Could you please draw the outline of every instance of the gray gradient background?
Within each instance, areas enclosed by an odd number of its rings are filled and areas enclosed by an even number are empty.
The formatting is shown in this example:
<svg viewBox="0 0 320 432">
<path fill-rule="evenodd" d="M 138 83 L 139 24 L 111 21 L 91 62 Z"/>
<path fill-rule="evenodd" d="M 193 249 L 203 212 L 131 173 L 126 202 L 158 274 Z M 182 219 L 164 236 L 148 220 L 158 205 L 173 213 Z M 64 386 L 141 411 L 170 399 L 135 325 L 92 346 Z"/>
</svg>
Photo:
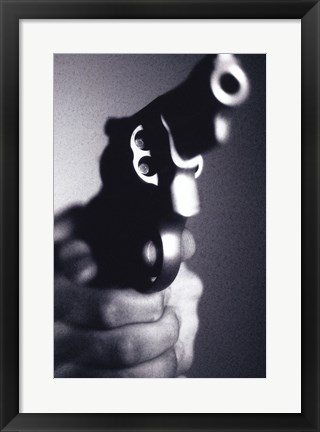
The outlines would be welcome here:
<svg viewBox="0 0 320 432">
<path fill-rule="evenodd" d="M 265 197 L 266 185 L 265 132 L 266 104 L 265 99 L 265 55 L 242 55 L 241 60 L 251 82 L 251 92 L 249 100 L 234 112 L 233 126 L 236 133 L 228 143 L 205 156 L 204 171 L 198 180 L 202 209 L 201 214 L 191 219 L 187 225 L 193 233 L 197 244 L 197 252 L 189 263 L 190 267 L 197 272 L 203 281 L 205 289 L 199 308 L 200 328 L 197 336 L 195 360 L 188 377 L 265 377 L 266 369 L 266 291 L 265 277 L 266 267 Z M 203 55 L 88 55 L 56 54 L 54 60 L 54 188 L 55 212 L 75 203 L 85 202 L 98 191 L 101 185 L 99 175 L 99 158 L 108 141 L 103 130 L 107 117 L 119 117 L 132 115 L 161 94 L 171 89 L 185 79 L 192 68 Z"/>
</svg>

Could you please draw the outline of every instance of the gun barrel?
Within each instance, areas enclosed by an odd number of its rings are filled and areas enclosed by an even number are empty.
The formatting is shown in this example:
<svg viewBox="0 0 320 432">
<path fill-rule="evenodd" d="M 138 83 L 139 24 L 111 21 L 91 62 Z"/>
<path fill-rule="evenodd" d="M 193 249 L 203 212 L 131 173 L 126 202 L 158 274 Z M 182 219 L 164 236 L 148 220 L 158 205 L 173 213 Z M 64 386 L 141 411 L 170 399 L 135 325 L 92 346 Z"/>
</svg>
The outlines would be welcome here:
<svg viewBox="0 0 320 432">
<path fill-rule="evenodd" d="M 227 122 L 220 112 L 223 108 L 227 111 L 239 105 L 245 101 L 249 93 L 249 81 L 238 59 L 233 54 L 220 54 L 218 55 L 209 55 L 199 62 L 185 81 L 174 89 L 156 99 L 136 115 L 140 122 L 151 124 L 161 117 L 164 119 L 170 130 L 177 150 L 180 156 L 185 159 L 189 159 L 208 150 L 225 139 L 229 131 Z"/>
</svg>

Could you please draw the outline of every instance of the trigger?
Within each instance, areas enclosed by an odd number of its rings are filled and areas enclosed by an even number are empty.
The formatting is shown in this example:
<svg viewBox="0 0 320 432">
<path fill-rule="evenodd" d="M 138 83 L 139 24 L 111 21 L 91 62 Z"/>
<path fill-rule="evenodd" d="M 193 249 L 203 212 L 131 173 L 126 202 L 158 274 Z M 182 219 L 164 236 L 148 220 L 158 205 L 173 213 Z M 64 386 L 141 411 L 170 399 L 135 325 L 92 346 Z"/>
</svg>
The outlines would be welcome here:
<svg viewBox="0 0 320 432">
<path fill-rule="evenodd" d="M 143 250 L 143 259 L 145 264 L 149 267 L 153 267 L 157 269 L 157 273 L 153 280 L 152 284 L 148 291 L 149 292 L 154 292 L 162 290 L 168 287 L 175 279 L 178 273 L 182 259 L 182 230 L 173 222 L 161 223 L 158 234 L 158 238 L 153 241 L 148 241 Z"/>
<path fill-rule="evenodd" d="M 184 217 L 190 217 L 199 213 L 200 209 L 200 204 L 197 186 L 195 180 L 201 174 L 203 166 L 203 159 L 201 155 L 198 155 L 190 159 L 182 159 L 178 153 L 169 127 L 163 116 L 161 114 L 161 121 L 166 130 L 168 135 L 171 159 L 177 169 L 171 185 L 171 200 L 174 212 Z"/>
</svg>

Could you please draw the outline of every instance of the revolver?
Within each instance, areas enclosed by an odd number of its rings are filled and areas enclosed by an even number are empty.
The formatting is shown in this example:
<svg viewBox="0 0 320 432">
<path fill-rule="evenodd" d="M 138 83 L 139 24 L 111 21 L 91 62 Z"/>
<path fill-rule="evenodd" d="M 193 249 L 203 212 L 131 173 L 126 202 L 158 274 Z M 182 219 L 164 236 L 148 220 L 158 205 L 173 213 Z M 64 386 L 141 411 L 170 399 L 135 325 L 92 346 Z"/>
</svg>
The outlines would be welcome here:
<svg viewBox="0 0 320 432">
<path fill-rule="evenodd" d="M 200 206 L 196 181 L 203 169 L 202 154 L 227 140 L 230 133 L 232 111 L 246 100 L 250 91 L 249 80 L 238 58 L 231 54 L 206 55 L 194 68 L 187 79 L 176 88 L 160 96 L 133 116 L 119 119 L 112 118 L 107 121 L 105 131 L 109 138 L 109 142 L 100 160 L 100 173 L 103 185 L 97 196 L 93 198 L 85 208 L 79 234 L 90 245 L 98 267 L 98 274 L 94 284 L 104 286 L 106 281 L 115 286 L 130 286 L 146 292 L 154 292 L 167 288 L 176 278 L 181 264 L 187 257 L 188 232 L 185 228 L 187 219 L 200 212 Z"/>
</svg>

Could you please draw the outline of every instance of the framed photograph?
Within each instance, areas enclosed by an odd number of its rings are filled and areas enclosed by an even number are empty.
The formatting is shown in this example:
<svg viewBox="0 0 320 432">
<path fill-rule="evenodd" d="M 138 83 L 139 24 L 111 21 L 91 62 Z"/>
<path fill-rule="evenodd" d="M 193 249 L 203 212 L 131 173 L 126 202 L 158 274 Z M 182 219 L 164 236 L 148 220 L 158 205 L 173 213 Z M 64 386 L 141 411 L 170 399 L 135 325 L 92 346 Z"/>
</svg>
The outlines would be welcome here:
<svg viewBox="0 0 320 432">
<path fill-rule="evenodd" d="M 318 228 L 319 154 L 319 1 L 235 2 L 120 2 L 58 1 L 20 2 L 1 0 L 1 430 L 241 430 L 319 431 L 319 245 Z"/>
</svg>

